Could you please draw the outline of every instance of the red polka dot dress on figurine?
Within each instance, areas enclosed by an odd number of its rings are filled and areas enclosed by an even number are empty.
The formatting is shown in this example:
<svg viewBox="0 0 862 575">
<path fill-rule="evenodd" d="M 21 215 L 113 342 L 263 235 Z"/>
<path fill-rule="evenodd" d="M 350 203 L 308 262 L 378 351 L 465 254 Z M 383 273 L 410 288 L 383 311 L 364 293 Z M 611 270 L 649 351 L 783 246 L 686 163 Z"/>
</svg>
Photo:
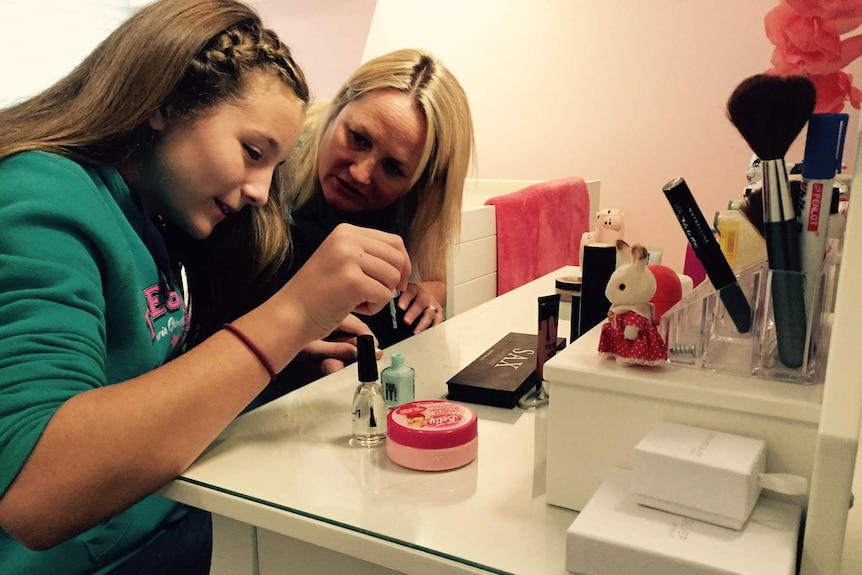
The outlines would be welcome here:
<svg viewBox="0 0 862 575">
<path fill-rule="evenodd" d="M 667 358 L 667 350 L 664 342 L 651 320 L 634 311 L 629 311 L 618 314 L 610 313 L 609 322 L 603 325 L 599 346 L 599 352 L 616 358 L 619 363 L 630 365 L 654 365 L 664 362 Z M 626 330 L 634 334 L 634 339 L 626 339 Z"/>
<path fill-rule="evenodd" d="M 653 323 L 654 307 L 650 300 L 656 292 L 656 278 L 647 268 L 647 251 L 643 246 L 636 244 L 630 248 L 626 242 L 619 240 L 616 242 L 619 262 L 629 258 L 631 262 L 620 265 L 610 278 L 605 293 L 612 305 L 609 311 L 609 321 L 603 325 L 598 350 L 603 355 L 614 358 L 622 365 L 655 365 L 665 362 L 667 358 L 667 347 Z"/>
</svg>

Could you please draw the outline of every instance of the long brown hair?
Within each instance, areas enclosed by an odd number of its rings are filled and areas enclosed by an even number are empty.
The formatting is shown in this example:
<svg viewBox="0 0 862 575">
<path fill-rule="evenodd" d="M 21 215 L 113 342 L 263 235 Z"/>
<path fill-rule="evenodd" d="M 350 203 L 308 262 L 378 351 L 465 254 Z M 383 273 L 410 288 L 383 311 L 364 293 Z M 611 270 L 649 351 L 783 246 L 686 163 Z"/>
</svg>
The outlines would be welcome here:
<svg viewBox="0 0 862 575">
<path fill-rule="evenodd" d="M 237 0 L 158 0 L 135 13 L 109 36 L 69 74 L 38 95 L 0 111 L 0 159 L 21 151 L 40 150 L 55 153 L 80 162 L 117 165 L 138 153 L 153 135 L 146 121 L 158 109 L 167 117 L 188 118 L 205 113 L 217 105 L 240 96 L 249 73 L 263 72 L 281 80 L 306 104 L 309 99 L 309 90 L 303 73 L 287 48 L 272 30 L 264 28 L 256 11 Z M 166 234 L 175 264 L 184 263 L 193 307 L 191 331 L 192 343 L 204 338 L 231 316 L 233 280 L 251 281 L 275 267 L 287 249 L 287 237 L 277 200 L 282 180 L 280 170 L 273 178 L 270 200 L 264 207 L 246 209 L 218 226 L 210 237 L 196 242 L 178 231 Z"/>
</svg>

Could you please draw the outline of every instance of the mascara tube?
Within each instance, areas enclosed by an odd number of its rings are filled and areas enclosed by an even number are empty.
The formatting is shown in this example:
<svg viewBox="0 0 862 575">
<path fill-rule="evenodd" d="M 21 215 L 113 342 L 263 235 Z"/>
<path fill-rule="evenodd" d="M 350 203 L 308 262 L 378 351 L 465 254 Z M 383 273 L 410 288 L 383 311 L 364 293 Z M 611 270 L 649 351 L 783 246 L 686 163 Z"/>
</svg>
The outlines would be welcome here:
<svg viewBox="0 0 862 575">
<path fill-rule="evenodd" d="M 683 178 L 675 178 L 663 186 L 663 191 L 673 210 L 688 240 L 713 286 L 718 292 L 724 306 L 739 333 L 748 333 L 751 328 L 751 307 L 721 249 L 719 244 Z"/>
</svg>

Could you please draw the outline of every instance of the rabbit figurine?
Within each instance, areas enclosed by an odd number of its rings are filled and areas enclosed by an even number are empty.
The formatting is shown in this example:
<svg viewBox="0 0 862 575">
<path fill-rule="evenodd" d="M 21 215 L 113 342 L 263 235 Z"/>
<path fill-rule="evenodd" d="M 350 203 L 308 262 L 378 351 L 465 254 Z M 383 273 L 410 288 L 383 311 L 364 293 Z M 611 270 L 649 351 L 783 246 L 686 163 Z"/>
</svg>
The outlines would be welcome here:
<svg viewBox="0 0 862 575">
<path fill-rule="evenodd" d="M 654 306 L 650 301 L 657 289 L 656 276 L 647 268 L 648 252 L 643 246 L 636 244 L 630 247 L 624 240 L 616 240 L 618 267 L 611 276 L 604 293 L 611 304 L 608 315 L 608 322 L 603 325 L 598 350 L 603 355 L 614 358 L 622 365 L 657 365 L 667 360 L 667 348 L 654 323 Z"/>
</svg>

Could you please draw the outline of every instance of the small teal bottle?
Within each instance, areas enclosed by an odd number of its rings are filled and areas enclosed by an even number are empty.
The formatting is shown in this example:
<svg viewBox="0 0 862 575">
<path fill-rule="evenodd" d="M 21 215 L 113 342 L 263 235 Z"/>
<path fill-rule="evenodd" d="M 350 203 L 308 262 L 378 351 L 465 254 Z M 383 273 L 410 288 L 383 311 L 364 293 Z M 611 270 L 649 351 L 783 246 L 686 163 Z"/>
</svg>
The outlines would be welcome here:
<svg viewBox="0 0 862 575">
<path fill-rule="evenodd" d="M 387 407 L 393 408 L 406 403 L 414 401 L 415 396 L 414 369 L 404 365 L 405 361 L 402 353 L 394 353 L 391 357 L 391 365 L 385 368 L 381 373 L 381 381 L 383 389 L 384 397 Z"/>
</svg>

